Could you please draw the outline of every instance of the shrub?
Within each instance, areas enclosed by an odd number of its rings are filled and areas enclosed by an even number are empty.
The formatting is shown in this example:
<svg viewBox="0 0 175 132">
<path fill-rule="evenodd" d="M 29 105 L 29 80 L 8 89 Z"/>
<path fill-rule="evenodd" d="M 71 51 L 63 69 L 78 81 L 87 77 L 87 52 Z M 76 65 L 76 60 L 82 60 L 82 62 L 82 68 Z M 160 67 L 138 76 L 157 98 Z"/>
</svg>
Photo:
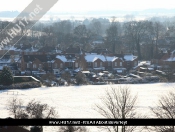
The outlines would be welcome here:
<svg viewBox="0 0 175 132">
<path fill-rule="evenodd" d="M 20 76 L 22 77 L 14 77 L 14 83 L 18 83 L 27 82 L 31 82 L 32 80 L 32 78 L 30 77 L 24 77 Z"/>
<path fill-rule="evenodd" d="M 0 86 L 0 90 L 11 89 L 23 89 L 34 88 L 41 87 L 41 84 L 37 82 L 26 82 L 24 83 L 19 83 L 8 86 Z"/>
<path fill-rule="evenodd" d="M 71 76 L 70 72 L 66 71 L 63 73 L 62 72 L 61 78 L 67 81 L 68 84 L 70 84 L 71 80 Z"/>
<path fill-rule="evenodd" d="M 76 78 L 76 81 L 78 85 L 81 84 L 85 84 L 86 82 L 86 77 L 82 72 L 78 72 L 78 73 L 75 78 Z"/>
</svg>

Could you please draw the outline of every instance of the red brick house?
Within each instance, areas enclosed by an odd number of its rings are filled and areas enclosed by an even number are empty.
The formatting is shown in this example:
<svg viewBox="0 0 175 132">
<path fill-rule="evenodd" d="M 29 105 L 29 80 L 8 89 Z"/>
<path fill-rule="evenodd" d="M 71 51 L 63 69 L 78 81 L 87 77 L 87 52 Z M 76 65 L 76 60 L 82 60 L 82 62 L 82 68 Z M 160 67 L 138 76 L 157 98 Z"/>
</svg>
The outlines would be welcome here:
<svg viewBox="0 0 175 132">
<path fill-rule="evenodd" d="M 21 67 L 18 67 L 22 70 L 20 71 L 52 71 L 52 63 L 51 63 L 54 58 L 55 60 L 55 55 L 23 55 L 21 59 L 21 65 L 18 65 Z"/>
<path fill-rule="evenodd" d="M 57 64 L 58 68 L 63 69 L 64 68 L 75 69 L 79 67 L 80 66 L 77 56 L 76 58 L 74 54 L 66 54 L 64 55 L 57 55 L 55 60 L 54 63 L 55 67 Z"/>
<path fill-rule="evenodd" d="M 104 65 L 105 66 L 103 58 L 104 58 L 102 55 L 90 54 L 86 55 L 85 56 L 85 57 L 87 69 L 104 69 Z"/>
<path fill-rule="evenodd" d="M 123 67 L 124 67 L 128 70 L 129 70 L 138 65 L 138 57 L 131 54 L 126 54 L 124 55 L 123 56 L 123 62 L 124 60 Z"/>
<path fill-rule="evenodd" d="M 58 73 L 59 71 L 64 69 L 66 68 L 74 70 L 78 68 L 82 68 L 84 70 L 93 70 L 91 69 L 98 70 L 105 70 L 126 69 L 130 69 L 138 64 L 138 60 L 136 56 L 129 54 L 131 55 L 125 55 L 117 57 L 116 56 L 112 56 L 95 54 L 86 54 L 86 55 L 82 53 L 82 54 L 77 55 L 73 54 L 69 54 L 49 55 L 44 55 L 46 54 L 38 55 L 23 55 L 20 62 L 22 64 L 19 64 L 21 71 L 41 71 Z"/>
<path fill-rule="evenodd" d="M 123 66 L 123 60 L 117 57 L 113 56 L 100 55 L 94 54 L 89 54 L 85 56 L 85 60 L 87 61 L 87 67 L 88 69 L 92 69 L 96 68 L 95 69 L 99 68 L 100 70 L 100 68 L 104 70 L 112 70 L 116 68 L 122 68 Z"/>
</svg>

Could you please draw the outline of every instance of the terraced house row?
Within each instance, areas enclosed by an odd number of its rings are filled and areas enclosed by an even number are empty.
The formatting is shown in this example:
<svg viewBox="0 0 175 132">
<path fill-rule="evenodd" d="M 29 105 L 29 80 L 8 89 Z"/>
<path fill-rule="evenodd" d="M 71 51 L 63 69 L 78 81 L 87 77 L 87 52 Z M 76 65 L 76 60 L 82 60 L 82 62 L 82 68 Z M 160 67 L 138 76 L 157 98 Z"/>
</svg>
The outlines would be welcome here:
<svg viewBox="0 0 175 132">
<path fill-rule="evenodd" d="M 60 71 L 65 69 L 74 70 L 78 69 L 85 70 L 117 70 L 118 72 L 122 72 L 126 70 L 129 70 L 138 65 L 138 61 L 137 56 L 135 56 L 131 54 L 118 54 L 98 53 L 88 53 L 82 52 L 80 49 L 77 54 L 73 53 L 62 53 L 52 54 L 42 53 L 24 54 L 12 55 L 14 54 L 9 55 L 5 55 L 0 61 L 0 69 L 4 68 L 3 67 L 3 66 L 7 66 L 11 67 L 11 68 L 14 73 L 18 72 L 29 73 L 47 72 L 51 72 L 55 74 L 59 73 Z"/>
<path fill-rule="evenodd" d="M 115 70 L 119 69 L 128 70 L 137 65 L 138 63 L 137 57 L 131 54 L 129 55 L 124 55 L 119 57 L 115 56 L 102 55 L 96 54 L 83 54 L 78 56 L 74 54 L 61 54 L 57 55 L 23 55 L 18 63 L 18 68 L 22 71 L 47 71 L 56 73 L 60 71 L 58 70 L 68 69 L 75 70 L 79 68 L 80 68 L 83 70 Z"/>
</svg>

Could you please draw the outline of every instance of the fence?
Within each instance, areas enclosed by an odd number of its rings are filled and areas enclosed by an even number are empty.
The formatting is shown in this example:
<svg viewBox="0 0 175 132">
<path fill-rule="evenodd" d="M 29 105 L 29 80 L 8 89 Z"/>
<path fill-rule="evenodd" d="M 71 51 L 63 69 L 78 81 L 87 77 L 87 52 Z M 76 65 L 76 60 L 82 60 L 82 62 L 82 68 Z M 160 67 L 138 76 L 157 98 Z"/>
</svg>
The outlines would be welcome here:
<svg viewBox="0 0 175 132">
<path fill-rule="evenodd" d="M 18 95 L 19 94 L 18 91 L 6 91 L 7 95 Z"/>
</svg>

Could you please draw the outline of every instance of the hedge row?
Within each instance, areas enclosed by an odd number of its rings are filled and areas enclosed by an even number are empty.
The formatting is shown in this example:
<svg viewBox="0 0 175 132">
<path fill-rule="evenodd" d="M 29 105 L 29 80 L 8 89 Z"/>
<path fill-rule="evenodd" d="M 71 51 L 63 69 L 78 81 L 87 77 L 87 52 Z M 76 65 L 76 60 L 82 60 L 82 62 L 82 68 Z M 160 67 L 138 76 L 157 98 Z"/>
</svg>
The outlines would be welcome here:
<svg viewBox="0 0 175 132">
<path fill-rule="evenodd" d="M 0 85 L 0 90 L 11 89 L 22 89 L 35 88 L 41 87 L 41 84 L 37 82 L 26 82 L 22 83 L 19 83 L 8 86 L 4 86 Z"/>
<path fill-rule="evenodd" d="M 14 81 L 15 85 L 17 83 L 29 82 L 32 82 L 34 80 L 30 77 L 14 77 Z"/>
</svg>

